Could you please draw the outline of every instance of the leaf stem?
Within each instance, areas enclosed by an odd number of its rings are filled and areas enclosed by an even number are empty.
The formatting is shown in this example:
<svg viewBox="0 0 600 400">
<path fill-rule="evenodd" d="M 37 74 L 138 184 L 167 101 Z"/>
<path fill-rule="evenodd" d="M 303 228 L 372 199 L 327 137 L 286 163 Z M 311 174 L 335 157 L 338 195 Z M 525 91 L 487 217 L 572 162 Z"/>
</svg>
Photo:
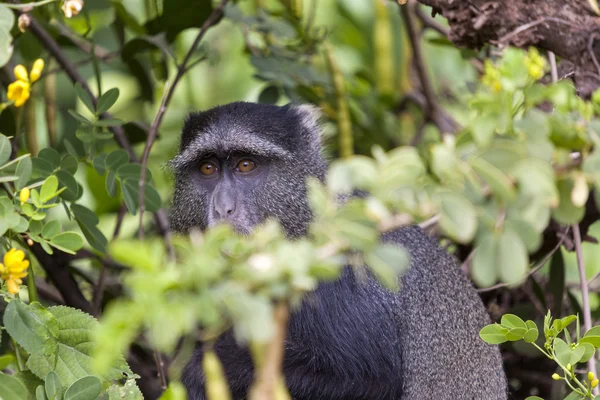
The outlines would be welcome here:
<svg viewBox="0 0 600 400">
<path fill-rule="evenodd" d="M 17 366 L 19 370 L 19 371 L 23 371 L 25 369 L 22 357 L 19 350 L 19 347 L 15 340 L 11 336 L 11 341 L 14 348 L 17 361 Z"/>
<path fill-rule="evenodd" d="M 0 3 L 2 6 L 13 9 L 27 9 L 31 8 L 48 4 L 54 2 L 59 1 L 57 0 L 42 0 L 44 1 L 33 2 L 22 4 Z"/>
</svg>

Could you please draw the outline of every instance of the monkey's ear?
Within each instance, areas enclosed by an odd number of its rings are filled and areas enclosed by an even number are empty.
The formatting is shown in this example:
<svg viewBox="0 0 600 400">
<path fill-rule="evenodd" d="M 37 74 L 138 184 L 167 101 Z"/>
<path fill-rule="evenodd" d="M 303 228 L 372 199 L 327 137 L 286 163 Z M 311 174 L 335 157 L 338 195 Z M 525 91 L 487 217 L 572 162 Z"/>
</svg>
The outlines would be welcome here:
<svg viewBox="0 0 600 400">
<path fill-rule="evenodd" d="M 306 132 L 310 135 L 309 139 L 311 143 L 314 143 L 320 147 L 321 145 L 321 129 L 320 125 L 322 117 L 322 113 L 320 109 L 314 105 L 308 104 L 304 104 L 302 105 L 294 106 L 293 108 L 300 117 L 300 121 Z"/>
</svg>

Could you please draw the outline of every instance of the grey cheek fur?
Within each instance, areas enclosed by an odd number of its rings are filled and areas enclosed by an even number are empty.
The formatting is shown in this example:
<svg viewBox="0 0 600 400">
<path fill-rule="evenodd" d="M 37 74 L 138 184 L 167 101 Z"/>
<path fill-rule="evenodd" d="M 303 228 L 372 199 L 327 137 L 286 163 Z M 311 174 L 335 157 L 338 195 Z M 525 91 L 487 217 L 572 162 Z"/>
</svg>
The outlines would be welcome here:
<svg viewBox="0 0 600 400">
<path fill-rule="evenodd" d="M 387 233 L 382 240 L 404 247 L 411 255 L 411 268 L 401 277 L 402 287 L 398 294 L 385 289 L 371 276 L 359 280 L 351 269 L 346 268 L 339 280 L 321 283 L 292 314 L 285 349 L 284 371 L 286 383 L 294 400 L 426 400 L 430 399 L 485 400 L 505 400 L 507 396 L 506 380 L 498 347 L 485 344 L 478 336 L 479 330 L 490 321 L 479 297 L 452 257 L 434 243 L 418 228 L 410 227 Z M 234 145 L 246 148 L 272 142 L 258 151 L 285 154 L 279 161 L 274 160 L 263 186 L 249 191 L 242 203 L 242 211 L 235 222 L 240 228 L 257 226 L 269 216 L 278 218 L 291 239 L 306 235 L 312 215 L 307 201 L 305 180 L 309 175 L 323 179 L 326 169 L 318 132 L 318 117 L 313 107 L 279 107 L 247 103 L 233 103 L 191 116 L 186 123 L 182 137 L 182 151 L 175 162 L 176 180 L 171 219 L 174 230 L 185 232 L 194 226 L 203 229 L 214 222 L 210 217 L 210 194 L 197 185 L 184 167 L 194 161 L 194 152 L 205 150 L 202 146 L 222 150 Z M 234 400 L 244 400 L 253 378 L 253 365 L 249 352 L 237 342 L 229 331 L 217 340 L 215 349 L 223 364 Z M 185 369 L 182 378 L 190 400 L 205 400 L 202 349 L 198 348 Z M 248 135 L 257 137 L 247 142 Z"/>
</svg>

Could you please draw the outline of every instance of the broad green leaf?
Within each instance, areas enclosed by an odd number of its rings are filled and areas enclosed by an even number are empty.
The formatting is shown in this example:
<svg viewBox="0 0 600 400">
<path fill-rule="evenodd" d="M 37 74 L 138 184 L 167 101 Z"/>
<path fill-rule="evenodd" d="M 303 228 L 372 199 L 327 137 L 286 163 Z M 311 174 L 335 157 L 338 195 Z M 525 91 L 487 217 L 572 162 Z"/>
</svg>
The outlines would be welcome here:
<svg viewBox="0 0 600 400">
<path fill-rule="evenodd" d="M 73 175 L 77 172 L 78 166 L 78 160 L 73 156 L 69 154 L 65 156 L 64 156 L 62 160 L 61 159 L 60 169 L 64 171 L 70 173 L 68 174 Z"/>
<path fill-rule="evenodd" d="M 110 171 L 116 172 L 119 168 L 129 162 L 129 154 L 125 150 L 119 149 L 108 154 L 105 159 L 105 167 Z"/>
<path fill-rule="evenodd" d="M 45 395 L 45 390 L 43 385 L 39 385 L 36 389 L 36 400 L 48 400 L 46 394 Z"/>
<path fill-rule="evenodd" d="M 119 89 L 115 88 L 111 88 L 102 95 L 98 100 L 96 110 L 96 114 L 100 115 L 107 111 L 114 105 L 117 100 L 119 96 Z"/>
<path fill-rule="evenodd" d="M 552 215 L 560 224 L 570 225 L 578 223 L 582 218 L 585 211 L 585 207 L 577 207 L 572 203 L 571 194 L 575 183 L 570 179 L 558 179 L 557 184 L 560 197 L 558 208 L 554 209 Z"/>
<path fill-rule="evenodd" d="M 31 354 L 43 353 L 46 349 L 54 349 L 56 346 L 56 339 L 55 335 L 57 327 L 54 317 L 45 310 L 28 305 L 18 300 L 13 300 L 8 305 L 4 314 L 3 322 L 6 329 L 10 336 L 17 341 L 18 344 Z"/>
<path fill-rule="evenodd" d="M 97 227 L 99 221 L 97 216 L 90 210 L 80 205 L 72 204 L 71 209 L 82 232 L 91 246 L 98 251 L 105 254 L 108 241 L 102 233 Z"/>
<path fill-rule="evenodd" d="M 6 65 L 12 56 L 13 52 L 12 37 L 9 32 L 3 31 L 5 30 L 0 29 L 0 68 Z"/>
<path fill-rule="evenodd" d="M 67 201 L 75 201 L 83 194 L 81 189 L 79 185 L 73 176 L 73 175 L 66 171 L 60 171 L 56 172 L 56 176 L 59 181 L 61 186 L 66 189 L 60 194 L 61 198 Z"/>
<path fill-rule="evenodd" d="M 528 254 L 525 246 L 516 232 L 506 228 L 500 236 L 497 244 L 496 259 L 496 266 L 500 279 L 506 283 L 514 283 L 525 276 L 528 268 Z"/>
<path fill-rule="evenodd" d="M 32 159 L 32 163 L 33 171 L 38 174 L 43 178 L 45 178 L 51 175 L 54 171 L 54 169 L 50 163 L 49 163 L 45 160 L 36 157 Z"/>
<path fill-rule="evenodd" d="M 476 118 L 472 126 L 472 137 L 479 147 L 485 147 L 489 146 L 493 138 L 494 132 L 497 124 L 497 120 L 494 116 L 490 115 L 481 115 L 477 118 Z"/>
<path fill-rule="evenodd" d="M 498 278 L 498 272 L 496 267 L 497 249 L 497 243 L 498 239 L 496 235 L 492 233 L 484 233 L 478 240 L 476 244 L 475 253 L 473 258 L 472 271 L 472 278 L 479 286 L 486 287 L 493 285 Z"/>
<path fill-rule="evenodd" d="M 600 348 L 600 326 L 596 326 L 588 330 L 580 340 L 579 342 L 582 343 L 588 343 L 592 345 L 597 348 Z"/>
<path fill-rule="evenodd" d="M 82 248 L 84 243 L 82 237 L 78 233 L 74 232 L 64 232 L 54 236 L 50 241 L 49 239 L 49 244 L 58 249 L 67 253 L 71 254 L 75 254 L 75 250 L 76 251 Z"/>
<path fill-rule="evenodd" d="M 93 123 L 85 117 L 73 110 L 69 109 L 68 111 L 71 116 L 75 119 L 81 123 L 85 125 L 89 125 Z"/>
<path fill-rule="evenodd" d="M 12 376 L 7 375 L 3 373 L 0 373 L 0 398 L 8 400 L 16 399 L 27 399 L 27 390 L 23 384 L 17 379 Z"/>
<path fill-rule="evenodd" d="M 105 185 L 107 192 L 111 197 L 115 197 L 117 194 L 117 189 L 118 187 L 115 173 L 111 171 L 109 171 L 106 176 Z"/>
<path fill-rule="evenodd" d="M 141 164 L 133 163 L 129 163 L 131 164 L 126 164 L 118 168 L 117 173 L 117 177 L 120 179 L 132 179 L 139 180 L 141 175 L 141 168 L 142 168 Z M 146 175 L 147 181 L 150 181 L 152 178 L 151 172 L 146 167 Z"/>
<path fill-rule="evenodd" d="M 18 177 L 18 180 L 14 183 L 17 190 L 23 189 L 26 185 L 31 177 L 32 171 L 32 163 L 31 158 L 28 157 L 23 159 L 18 162 L 17 167 L 15 173 Z"/>
<path fill-rule="evenodd" d="M 527 328 L 511 328 L 507 334 L 506 335 L 506 339 L 510 341 L 515 341 L 522 340 L 527 332 Z"/>
<path fill-rule="evenodd" d="M 56 399 L 54 400 L 62 399 L 63 388 L 60 380 L 58 376 L 55 372 L 51 371 L 46 375 L 45 382 L 45 392 L 48 399 Z"/>
<path fill-rule="evenodd" d="M 479 335 L 486 343 L 491 344 L 500 344 L 505 342 L 509 339 L 506 338 L 506 329 L 503 329 L 500 325 L 496 324 L 486 326 L 480 330 Z"/>
<path fill-rule="evenodd" d="M 31 355 L 27 362 L 27 366 L 38 376 L 44 377 L 53 370 L 58 376 L 63 387 L 68 387 L 81 378 L 93 374 L 91 367 L 91 356 L 93 348 L 92 337 L 98 323 L 93 317 L 79 310 L 63 306 L 47 308 L 49 312 L 56 318 L 58 329 L 56 337 L 58 344 L 56 354 L 56 361 L 44 354 L 37 353 Z M 122 378 L 133 374 L 122 357 L 113 362 L 107 372 L 101 376 L 101 380 L 108 381 Z"/>
<path fill-rule="evenodd" d="M 58 187 L 59 183 L 57 177 L 51 174 L 46 180 L 42 186 L 40 192 L 40 202 L 45 203 L 49 200 L 55 197 Z"/>
<path fill-rule="evenodd" d="M 37 387 L 43 385 L 44 382 L 28 370 L 23 370 L 25 371 L 20 371 L 14 374 L 13 377 L 19 380 L 25 387 L 28 393 L 27 400 L 36 400 L 36 391 Z M 45 395 L 43 399 L 45 400 Z"/>
<path fill-rule="evenodd" d="M 580 363 L 584 363 L 591 359 L 594 356 L 595 352 L 595 348 L 592 344 L 588 343 L 581 343 L 580 341 L 580 346 L 583 346 L 584 350 L 585 350 L 583 355 L 581 358 Z"/>
<path fill-rule="evenodd" d="M 15 20 L 14 12 L 6 6 L 0 4 L 0 30 L 1 30 L 9 34 L 14 24 Z"/>
<path fill-rule="evenodd" d="M 143 400 L 142 394 L 133 379 L 129 379 L 131 380 L 127 380 L 123 387 L 116 385 L 112 385 L 107 391 L 109 396 L 109 400 Z"/>
<path fill-rule="evenodd" d="M 501 321 L 501 325 L 502 325 L 509 328 L 523 328 L 528 329 L 528 327 L 526 323 L 519 317 L 515 315 L 511 314 L 506 314 L 502 316 Z"/>
<path fill-rule="evenodd" d="M 96 157 L 94 158 L 92 163 L 93 163 L 94 168 L 97 172 L 99 175 L 103 175 L 106 171 L 106 162 L 107 154 L 105 153 L 101 153 Z"/>
<path fill-rule="evenodd" d="M 61 160 L 61 156 L 60 155 L 55 149 L 48 147 L 41 150 L 38 155 L 38 158 L 42 159 L 49 163 L 52 167 L 54 169 L 56 169 L 60 167 Z"/>
<path fill-rule="evenodd" d="M 459 243 L 469 243 L 473 238 L 477 228 L 477 216 L 475 208 L 470 201 L 460 194 L 448 191 L 442 191 L 438 194 L 440 210 L 440 227 L 444 233 Z"/>
<path fill-rule="evenodd" d="M 92 100 L 89 93 L 85 90 L 81 84 L 81 83 L 77 82 L 75 85 L 75 89 L 77 96 L 91 113 L 95 113 L 95 108 L 92 102 Z"/>
<path fill-rule="evenodd" d="M 51 220 L 46 223 L 43 227 L 42 232 L 42 237 L 43 237 L 48 240 L 53 238 L 59 234 L 61 229 L 61 225 L 59 221 L 55 220 Z"/>
<path fill-rule="evenodd" d="M 515 199 L 515 190 L 510 178 L 506 174 L 496 167 L 482 158 L 480 157 L 476 157 L 471 160 L 471 165 L 474 169 L 490 187 L 495 194 L 501 199 L 509 202 Z"/>
<path fill-rule="evenodd" d="M 95 400 L 99 396 L 102 391 L 102 382 L 97 377 L 93 376 L 86 376 L 74 382 L 66 391 L 64 396 L 64 400 Z"/>
<path fill-rule="evenodd" d="M 526 324 L 528 329 L 524 337 L 525 342 L 530 343 L 534 343 L 537 339 L 539 335 L 539 331 L 536 324 L 532 321 L 527 319 Z"/>
</svg>

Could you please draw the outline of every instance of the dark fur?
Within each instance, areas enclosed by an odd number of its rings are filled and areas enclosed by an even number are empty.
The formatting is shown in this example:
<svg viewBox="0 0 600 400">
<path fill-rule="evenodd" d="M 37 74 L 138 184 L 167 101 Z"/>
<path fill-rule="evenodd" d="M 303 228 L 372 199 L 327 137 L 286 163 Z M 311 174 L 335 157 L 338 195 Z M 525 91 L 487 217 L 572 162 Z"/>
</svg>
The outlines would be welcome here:
<svg viewBox="0 0 600 400">
<path fill-rule="evenodd" d="M 321 284 L 304 302 L 303 306 L 292 315 L 286 345 L 284 372 L 291 395 L 297 400 L 495 399 L 506 399 L 506 381 L 498 348 L 486 344 L 478 338 L 478 332 L 489 320 L 481 300 L 452 257 L 436 245 L 418 228 L 412 227 L 388 233 L 383 239 L 403 246 L 411 254 L 411 267 L 402 278 L 402 287 L 399 293 L 389 292 L 371 278 L 359 282 L 350 270 L 346 270 L 340 280 Z M 206 228 L 210 194 L 193 180 L 193 170 L 199 154 L 207 152 L 224 156 L 231 152 L 261 153 L 273 159 L 263 186 L 247 194 L 251 200 L 242 205 L 253 215 L 244 215 L 240 223 L 254 225 L 263 221 L 266 216 L 276 216 L 292 238 L 305 235 L 311 216 L 306 199 L 305 179 L 308 175 L 323 179 L 326 168 L 322 155 L 315 112 L 305 107 L 280 107 L 247 103 L 233 103 L 188 117 L 183 131 L 180 153 L 173 162 L 176 173 L 176 186 L 173 203 L 172 224 L 178 231 L 185 232 L 194 227 Z M 228 332 L 217 342 L 216 350 L 223 363 L 235 399 L 243 399 L 252 379 L 252 364 L 248 351 L 236 344 L 232 334 Z M 183 380 L 191 400 L 205 400 L 201 362 L 202 352 L 198 349 L 184 371 Z"/>
</svg>

